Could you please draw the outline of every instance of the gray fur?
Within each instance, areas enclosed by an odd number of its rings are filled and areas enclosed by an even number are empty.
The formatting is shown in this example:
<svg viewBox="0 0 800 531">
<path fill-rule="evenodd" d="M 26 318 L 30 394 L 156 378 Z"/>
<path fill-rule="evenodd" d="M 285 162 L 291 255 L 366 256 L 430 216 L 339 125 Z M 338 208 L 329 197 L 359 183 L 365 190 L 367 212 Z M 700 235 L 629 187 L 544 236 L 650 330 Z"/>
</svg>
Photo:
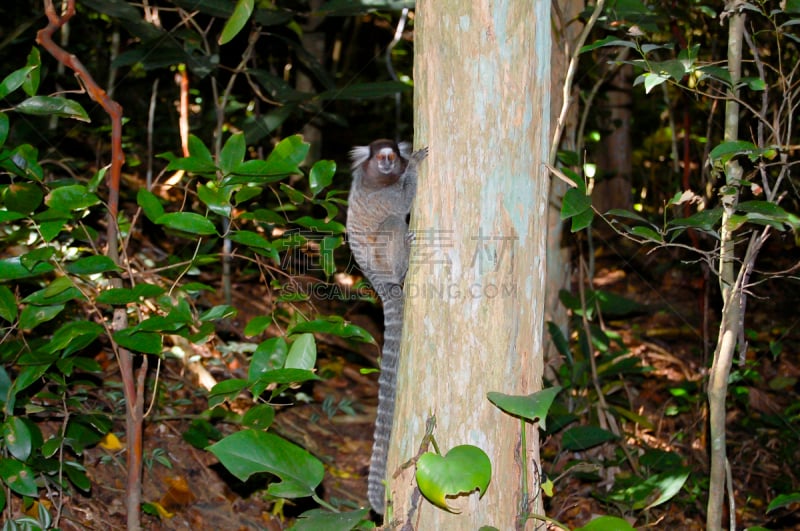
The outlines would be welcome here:
<svg viewBox="0 0 800 531">
<path fill-rule="evenodd" d="M 380 368 L 378 409 L 376 418 L 375 437 L 368 481 L 368 497 L 374 511 L 384 514 L 386 463 L 394 412 L 397 370 L 402 329 L 403 301 L 402 285 L 408 266 L 410 241 L 406 219 L 416 192 L 417 182 L 417 166 L 428 155 L 427 147 L 411 153 L 411 144 L 406 142 L 398 144 L 390 140 L 377 140 L 368 146 L 356 146 L 351 152 L 353 180 L 350 192 L 347 220 L 348 241 L 352 252 L 361 269 L 383 302 L 385 332 Z"/>
</svg>

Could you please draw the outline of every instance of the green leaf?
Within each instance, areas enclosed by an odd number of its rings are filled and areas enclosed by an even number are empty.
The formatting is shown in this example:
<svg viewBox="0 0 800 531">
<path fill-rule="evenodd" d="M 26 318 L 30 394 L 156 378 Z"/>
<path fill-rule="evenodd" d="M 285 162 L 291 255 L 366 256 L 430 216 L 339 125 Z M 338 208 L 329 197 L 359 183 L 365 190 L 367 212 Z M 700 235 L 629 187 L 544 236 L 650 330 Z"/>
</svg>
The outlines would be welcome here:
<svg viewBox="0 0 800 531">
<path fill-rule="evenodd" d="M 121 346 L 130 350 L 147 354 L 161 354 L 163 347 L 161 334 L 154 332 L 145 332 L 139 331 L 134 328 L 128 328 L 115 332 L 113 335 L 114 340 Z"/>
<path fill-rule="evenodd" d="M 242 244 L 251 247 L 266 249 L 270 249 L 274 247 L 263 235 L 252 231 L 240 230 L 229 234 L 229 239 L 234 242 Z"/>
<path fill-rule="evenodd" d="M 556 396 L 562 388 L 559 386 L 545 389 L 526 396 L 512 395 L 508 395 L 497 392 L 489 392 L 486 397 L 494 404 L 502 410 L 509 414 L 521 417 L 532 422 L 538 422 L 543 430 L 546 430 L 546 416 Z"/>
<path fill-rule="evenodd" d="M 27 67 L 32 67 L 32 69 L 26 78 L 22 86 L 25 93 L 29 96 L 35 95 L 39 87 L 41 72 L 41 61 L 39 49 L 35 47 L 33 47 L 27 58 Z"/>
<path fill-rule="evenodd" d="M 199 315 L 198 319 L 202 321 L 206 321 L 223 319 L 235 316 L 239 312 L 233 306 L 227 305 L 217 305 Z"/>
<path fill-rule="evenodd" d="M 352 339 L 367 343 L 375 343 L 374 338 L 364 329 L 356 325 L 349 323 L 339 316 L 329 316 L 309 321 L 301 322 L 289 329 L 289 334 L 308 333 L 314 333 L 331 334 L 346 339 Z"/>
<path fill-rule="evenodd" d="M 221 404 L 227 400 L 232 401 L 247 387 L 248 382 L 242 379 L 228 379 L 214 385 L 209 392 L 209 399 L 208 397 L 209 408 L 215 407 Z"/>
<path fill-rule="evenodd" d="M 310 172 L 309 177 L 309 182 L 312 196 L 316 196 L 321 190 L 330 185 L 335 174 L 336 170 L 336 165 L 334 161 L 328 160 L 320 160 L 315 163 Z"/>
<path fill-rule="evenodd" d="M 629 229 L 630 233 L 636 236 L 638 236 L 657 243 L 662 243 L 663 239 L 661 235 L 657 232 L 651 228 L 646 226 L 636 226 Z"/>
<path fill-rule="evenodd" d="M 354 511 L 334 513 L 320 508 L 309 510 L 299 515 L 297 520 L 292 528 L 292 531 L 340 531 L 356 529 L 359 523 L 369 517 L 369 508 L 366 508 Z"/>
<path fill-rule="evenodd" d="M 4 145 L 7 139 L 10 127 L 9 119 L 7 114 L 3 112 L 0 112 L 0 148 Z"/>
<path fill-rule="evenodd" d="M 585 229 L 589 227 L 592 223 L 594 215 L 594 211 L 592 209 L 588 209 L 583 212 L 572 217 L 571 228 L 571 232 L 575 233 Z"/>
<path fill-rule="evenodd" d="M 143 298 L 147 298 L 156 297 L 164 293 L 165 289 L 156 285 L 143 283 L 137 285 L 133 288 L 111 288 L 101 292 L 97 297 L 96 301 L 105 304 L 126 304 L 138 302 Z"/>
<path fill-rule="evenodd" d="M 583 54 L 589 51 L 602 47 L 612 46 L 615 47 L 621 47 L 636 48 L 636 43 L 620 40 L 613 36 L 607 36 L 607 37 L 589 44 L 582 47 L 579 53 Z"/>
<path fill-rule="evenodd" d="M 231 187 L 227 186 L 219 187 L 214 181 L 210 181 L 204 184 L 200 184 L 197 188 L 198 197 L 207 205 L 210 210 L 216 214 L 226 218 L 231 218 L 232 208 L 230 200 L 233 191 Z"/>
<path fill-rule="evenodd" d="M 153 222 L 164 215 L 164 209 L 160 201 L 156 195 L 144 188 L 140 188 L 137 193 L 137 203 L 142 209 L 146 217 Z"/>
<path fill-rule="evenodd" d="M 93 322 L 80 320 L 66 323 L 55 332 L 47 345 L 47 352 L 54 353 L 60 350 L 64 351 L 63 355 L 68 355 L 84 348 L 89 345 L 104 332 L 104 328 L 100 325 Z"/>
<path fill-rule="evenodd" d="M 19 327 L 24 330 L 30 330 L 42 323 L 54 319 L 64 308 L 65 304 L 58 304 L 56 305 L 43 306 L 31 305 L 26 306 L 21 312 L 19 322 Z"/>
<path fill-rule="evenodd" d="M 264 331 L 273 321 L 271 316 L 257 316 L 249 321 L 246 325 L 243 332 L 244 332 L 245 337 L 251 337 L 259 335 L 264 332 Z"/>
<path fill-rule="evenodd" d="M 635 80 L 633 86 L 640 84 L 643 80 L 646 94 L 648 94 L 657 86 L 669 80 L 670 76 L 669 75 L 651 72 L 646 72 L 640 76 Z"/>
<path fill-rule="evenodd" d="M 3 201 L 8 209 L 25 214 L 32 214 L 42 203 L 44 195 L 41 188 L 37 183 L 31 182 L 20 182 L 10 184 L 3 193 Z"/>
<path fill-rule="evenodd" d="M 727 141 L 719 144 L 709 153 L 709 158 L 713 161 L 719 160 L 724 163 L 730 160 L 733 156 L 742 154 L 749 155 L 760 151 L 753 143 L 745 141 Z"/>
<path fill-rule="evenodd" d="M 775 497 L 769 504 L 767 509 L 767 513 L 780 508 L 786 507 L 792 504 L 796 503 L 800 503 L 800 492 L 795 492 L 787 494 L 781 494 Z"/>
<path fill-rule="evenodd" d="M 581 214 L 591 209 L 591 197 L 582 192 L 576 188 L 571 188 L 566 191 L 563 199 L 560 217 L 561 220 L 565 220 L 577 215 Z"/>
<path fill-rule="evenodd" d="M 251 383 L 257 381 L 258 377 L 269 371 L 284 367 L 289 348 L 285 340 L 281 337 L 275 337 L 266 340 L 259 344 L 252 356 L 248 373 L 248 379 Z"/>
<path fill-rule="evenodd" d="M 16 298 L 13 292 L 7 286 L 0 286 L 0 317 L 10 323 L 13 323 L 16 319 L 18 314 L 18 310 Z"/>
<path fill-rule="evenodd" d="M 77 275 L 88 275 L 113 271 L 119 271 L 121 270 L 113 261 L 110 257 L 103 255 L 95 255 L 78 259 L 74 262 L 67 264 L 66 269 L 69 273 Z"/>
<path fill-rule="evenodd" d="M 198 214 L 190 212 L 177 212 L 173 213 L 168 213 L 161 216 L 155 220 L 155 224 L 163 225 L 169 228 L 193 234 L 202 235 L 211 235 L 216 234 L 216 229 L 213 223 L 206 218 Z"/>
<path fill-rule="evenodd" d="M 87 208 L 97 204 L 101 201 L 95 194 L 89 193 L 85 186 L 81 185 L 67 185 L 52 190 L 45 199 L 45 204 L 54 209 L 65 212 Z"/>
<path fill-rule="evenodd" d="M 23 420 L 17 417 L 10 417 L 2 424 L 2 434 L 6 450 L 16 459 L 20 461 L 26 461 L 31 454 L 32 448 L 32 443 L 31 434 L 27 426 Z"/>
<path fill-rule="evenodd" d="M 387 97 L 410 90 L 413 85 L 400 81 L 378 81 L 380 82 L 357 83 L 319 93 L 315 98 L 323 101 L 332 100 L 355 100 L 359 101 L 367 99 Z"/>
<path fill-rule="evenodd" d="M 67 476 L 72 484 L 85 493 L 91 492 L 91 482 L 86 473 L 85 467 L 73 461 L 64 461 L 64 471 L 66 472 Z"/>
<path fill-rule="evenodd" d="M 75 101 L 61 97 L 41 96 L 33 96 L 24 100 L 14 107 L 15 110 L 22 113 L 33 115 L 56 116 L 75 119 L 79 121 L 87 122 L 91 121 L 87 113 L 80 104 Z"/>
<path fill-rule="evenodd" d="M 562 439 L 563 448 L 566 450 L 577 451 L 584 450 L 616 439 L 617 438 L 614 434 L 610 432 L 595 426 L 576 426 L 566 430 L 563 434 Z"/>
<path fill-rule="evenodd" d="M 247 22 L 251 15 L 254 7 L 254 0 L 238 0 L 238 1 L 231 16 L 226 22 L 221 33 L 218 43 L 221 45 L 225 44 L 234 38 L 241 30 Z"/>
<path fill-rule="evenodd" d="M 417 462 L 416 479 L 421 493 L 435 505 L 451 512 L 455 512 L 447 504 L 446 497 L 472 493 L 477 489 L 482 497 L 491 479 L 492 470 L 489 458 L 484 451 L 477 447 L 470 445 L 461 445 L 453 448 L 444 456 L 428 452 L 422 455 Z"/>
<path fill-rule="evenodd" d="M 269 404 L 257 404 L 249 409 L 242 417 L 242 425 L 249 428 L 261 430 L 265 430 L 271 426 L 275 415 L 275 409 Z"/>
<path fill-rule="evenodd" d="M 295 369 L 312 370 L 315 366 L 317 354 L 316 347 L 316 343 L 313 334 L 306 333 L 298 336 L 291 345 L 289 351 L 285 364 L 285 368 L 290 369 Z"/>
<path fill-rule="evenodd" d="M 239 166 L 243 163 L 246 152 L 246 143 L 244 133 L 239 132 L 228 138 L 221 150 L 219 162 L 220 168 L 225 175 L 232 173 Z M 252 0 L 238 0 L 237 10 L 243 1 L 248 1 L 252 2 Z"/>
<path fill-rule="evenodd" d="M 245 481 L 254 473 L 267 472 L 280 478 L 281 482 L 269 485 L 268 494 L 285 498 L 299 498 L 313 495 L 323 478 L 324 470 L 323 463 L 303 449 L 273 434 L 248 429 L 233 434 L 214 444 L 208 448 L 232 474 L 240 480 Z"/>
<path fill-rule="evenodd" d="M 313 218 L 309 216 L 303 216 L 293 221 L 297 224 L 306 228 L 314 229 L 320 232 L 334 234 L 343 234 L 346 230 L 344 225 L 338 221 L 332 220 L 328 221 L 320 219 Z"/>
<path fill-rule="evenodd" d="M 0 460 L 0 479 L 15 492 L 23 496 L 38 497 L 38 489 L 35 480 L 34 472 L 26 465 L 16 460 L 4 458 Z"/>
<path fill-rule="evenodd" d="M 304 142 L 301 135 L 294 135 L 284 139 L 279 143 L 275 147 L 266 160 L 267 163 L 275 168 L 279 168 L 287 174 L 292 174 L 301 173 L 298 166 L 305 158 L 308 152 L 310 145 Z"/>
<path fill-rule="evenodd" d="M 12 72 L 6 76 L 0 84 L 0 99 L 2 99 L 23 85 L 29 75 L 36 67 L 32 65 L 26 65 L 26 66 Z"/>
<path fill-rule="evenodd" d="M 632 525 L 622 518 L 610 516 L 602 516 L 592 520 L 584 526 L 575 529 L 574 531 L 637 531 Z"/>
</svg>

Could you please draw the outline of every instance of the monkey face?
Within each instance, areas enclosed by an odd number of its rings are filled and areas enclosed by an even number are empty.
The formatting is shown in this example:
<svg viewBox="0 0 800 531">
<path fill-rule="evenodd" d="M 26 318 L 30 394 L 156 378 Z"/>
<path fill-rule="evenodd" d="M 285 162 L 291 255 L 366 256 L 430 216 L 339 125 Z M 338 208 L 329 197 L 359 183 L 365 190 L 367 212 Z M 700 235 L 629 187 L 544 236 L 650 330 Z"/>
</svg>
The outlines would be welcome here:
<svg viewBox="0 0 800 531">
<path fill-rule="evenodd" d="M 386 175 L 394 173 L 397 169 L 396 166 L 398 155 L 394 149 L 388 146 L 386 147 L 382 147 L 375 155 L 377 170 Z"/>
</svg>

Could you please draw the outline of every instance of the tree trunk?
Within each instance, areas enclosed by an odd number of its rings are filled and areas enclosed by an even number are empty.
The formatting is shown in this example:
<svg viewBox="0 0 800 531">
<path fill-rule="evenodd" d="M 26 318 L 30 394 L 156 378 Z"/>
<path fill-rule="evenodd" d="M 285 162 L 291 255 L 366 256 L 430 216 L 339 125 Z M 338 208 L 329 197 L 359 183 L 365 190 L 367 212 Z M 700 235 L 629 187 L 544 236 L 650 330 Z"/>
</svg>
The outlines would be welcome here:
<svg viewBox="0 0 800 531">
<path fill-rule="evenodd" d="M 500 411 L 487 400 L 488 391 L 525 395 L 541 389 L 548 179 L 545 165 L 550 143 L 550 3 L 513 0 L 500 4 L 486 0 L 421 0 L 417 2 L 415 37 L 416 146 L 429 145 L 431 154 L 423 164 L 412 223 L 416 236 L 405 286 L 407 300 L 396 409 L 389 458 L 390 487 L 393 504 L 393 528 L 428 530 L 464 530 L 490 524 L 498 529 L 533 528 L 529 513 L 542 513 L 539 480 L 539 448 L 537 426 L 526 425 L 528 446 L 522 449 L 520 421 Z M 418 496 L 413 467 L 400 468 L 418 453 L 430 415 L 437 417 L 433 435 L 443 455 L 456 445 L 469 444 L 482 448 L 492 461 L 492 481 L 482 500 L 475 494 L 449 501 L 460 513 L 447 513 Z"/>
</svg>

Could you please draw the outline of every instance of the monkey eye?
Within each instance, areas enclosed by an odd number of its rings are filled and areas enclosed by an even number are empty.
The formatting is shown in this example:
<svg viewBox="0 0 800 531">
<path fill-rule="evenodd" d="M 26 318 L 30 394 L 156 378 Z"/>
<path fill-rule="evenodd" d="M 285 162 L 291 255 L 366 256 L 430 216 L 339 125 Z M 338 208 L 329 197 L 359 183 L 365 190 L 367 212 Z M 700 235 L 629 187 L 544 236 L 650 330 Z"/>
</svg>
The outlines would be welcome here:
<svg viewBox="0 0 800 531">
<path fill-rule="evenodd" d="M 389 156 L 387 156 L 390 161 L 394 161 L 396 157 L 396 154 L 393 152 L 392 152 L 387 155 Z"/>
</svg>

